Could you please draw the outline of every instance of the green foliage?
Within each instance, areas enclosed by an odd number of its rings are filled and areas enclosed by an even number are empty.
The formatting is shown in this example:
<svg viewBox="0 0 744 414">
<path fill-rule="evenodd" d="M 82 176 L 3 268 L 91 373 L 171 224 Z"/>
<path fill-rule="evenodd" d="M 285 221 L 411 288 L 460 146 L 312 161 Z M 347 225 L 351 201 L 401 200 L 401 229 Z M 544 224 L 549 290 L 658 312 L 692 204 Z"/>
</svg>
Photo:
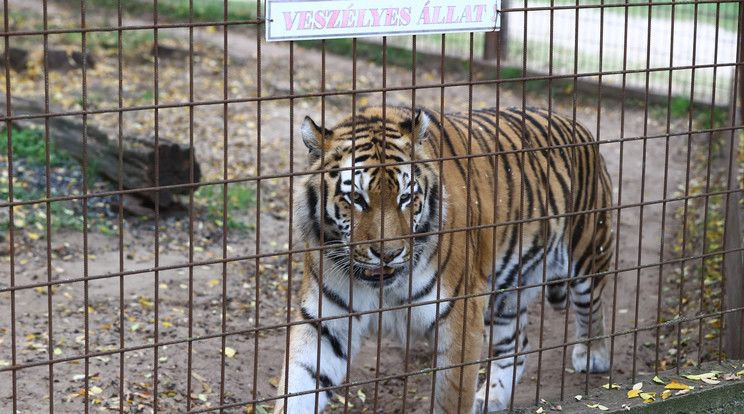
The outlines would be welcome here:
<svg viewBox="0 0 744 414">
<path fill-rule="evenodd" d="M 256 205 L 256 193 L 252 184 L 248 183 L 229 183 L 227 193 L 227 209 L 225 210 L 225 202 L 224 191 L 225 185 L 221 184 L 206 185 L 202 186 L 193 194 L 196 201 L 207 209 L 207 217 L 217 225 L 221 227 L 225 221 L 228 229 L 243 230 L 254 230 L 255 228 L 253 224 L 246 223 L 243 219 L 237 218 L 235 213 L 245 213 Z"/>
<path fill-rule="evenodd" d="M 717 128 L 726 125 L 729 115 L 727 110 L 719 107 L 712 107 L 707 105 L 692 103 L 688 98 L 673 98 L 669 105 L 670 114 L 673 119 L 683 119 L 689 117 L 692 113 L 692 118 L 696 123 L 698 128 L 703 129 Z"/>
<path fill-rule="evenodd" d="M 24 129 L 22 130 L 13 128 L 11 131 L 12 151 L 14 160 L 21 158 L 31 166 L 46 165 L 46 145 L 45 138 L 40 130 L 36 129 Z M 73 161 L 66 153 L 55 150 L 54 142 L 50 140 L 50 145 L 49 154 L 51 167 L 68 165 Z M 8 135 L 6 129 L 0 136 L 0 156 L 8 156 Z"/>
<path fill-rule="evenodd" d="M 412 51 L 406 48 L 388 46 L 386 49 L 386 60 L 387 64 L 397 66 L 411 68 L 413 59 Z M 383 60 L 383 48 L 378 44 L 372 44 L 364 42 L 357 42 L 356 50 L 358 58 L 364 59 L 382 66 Z M 326 50 L 331 53 L 344 56 L 353 56 L 353 39 L 347 38 L 342 39 L 331 39 L 325 41 Z M 322 40 L 305 40 L 303 41 L 296 41 L 298 45 L 305 48 L 322 49 Z"/>
<path fill-rule="evenodd" d="M 193 9 L 194 19 L 198 21 L 225 21 L 224 0 L 193 0 Z M 189 20 L 191 12 L 190 0 L 158 0 L 158 15 L 164 19 Z M 253 20 L 256 14 L 256 2 L 247 2 L 227 1 L 227 21 L 248 20 Z M 122 0 L 122 7 L 128 14 L 147 14 L 151 15 L 154 11 L 152 0 Z M 93 6 L 109 10 L 118 10 L 119 0 L 87 0 Z M 63 0 L 63 2 L 79 6 L 79 0 Z"/>
</svg>

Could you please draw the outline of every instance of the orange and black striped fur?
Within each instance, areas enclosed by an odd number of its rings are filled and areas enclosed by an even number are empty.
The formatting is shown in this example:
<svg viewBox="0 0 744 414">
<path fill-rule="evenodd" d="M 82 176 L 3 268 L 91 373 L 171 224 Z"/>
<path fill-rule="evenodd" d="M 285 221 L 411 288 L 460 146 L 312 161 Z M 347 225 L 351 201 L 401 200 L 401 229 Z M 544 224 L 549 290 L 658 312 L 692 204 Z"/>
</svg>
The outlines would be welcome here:
<svg viewBox="0 0 744 414">
<path fill-rule="evenodd" d="M 578 340 L 605 335 L 601 295 L 613 248 L 611 229 L 611 182 L 591 132 L 570 118 L 539 109 L 490 109 L 442 115 L 429 110 L 393 107 L 364 108 L 327 130 L 306 117 L 301 133 L 308 150 L 312 170 L 324 170 L 308 176 L 297 192 L 296 223 L 308 247 L 319 249 L 305 254 L 300 316 L 307 322 L 291 327 L 290 346 L 274 413 L 309 413 L 321 410 L 338 385 L 346 383 L 347 365 L 366 337 L 381 330 L 405 342 L 422 336 L 434 345 L 435 413 L 481 413 L 505 408 L 510 400 L 513 379 L 521 375 L 528 343 L 525 331 L 527 308 L 545 290 L 550 303 L 559 308 L 570 302 L 575 310 Z M 573 367 L 578 371 L 600 372 L 609 369 L 609 349 L 603 339 L 594 339 L 589 349 L 583 341 L 573 347 Z M 478 390 L 477 386 L 478 361 L 484 343 L 492 344 L 489 375 Z"/>
</svg>

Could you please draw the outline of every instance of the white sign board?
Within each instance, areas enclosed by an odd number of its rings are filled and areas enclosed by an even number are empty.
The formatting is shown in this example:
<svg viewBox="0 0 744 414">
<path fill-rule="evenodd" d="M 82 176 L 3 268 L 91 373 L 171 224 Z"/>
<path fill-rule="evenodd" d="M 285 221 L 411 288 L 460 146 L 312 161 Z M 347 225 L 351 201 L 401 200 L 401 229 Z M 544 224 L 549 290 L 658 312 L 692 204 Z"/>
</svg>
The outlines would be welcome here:
<svg viewBox="0 0 744 414">
<path fill-rule="evenodd" d="M 275 41 L 403 35 L 483 31 L 494 31 L 500 28 L 500 0 L 414 0 L 410 1 L 392 0 L 266 0 L 266 41 Z"/>
</svg>

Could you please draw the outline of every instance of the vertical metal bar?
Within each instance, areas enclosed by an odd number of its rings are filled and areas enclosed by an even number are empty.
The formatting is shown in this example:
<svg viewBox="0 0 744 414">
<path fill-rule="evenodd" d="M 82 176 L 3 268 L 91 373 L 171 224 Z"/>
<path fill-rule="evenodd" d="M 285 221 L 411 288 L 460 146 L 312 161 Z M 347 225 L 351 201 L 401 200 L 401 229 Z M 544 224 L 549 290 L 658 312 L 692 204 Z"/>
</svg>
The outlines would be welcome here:
<svg viewBox="0 0 744 414">
<path fill-rule="evenodd" d="M 294 212 L 292 208 L 294 205 L 294 147 L 295 98 L 289 97 L 289 161 L 289 212 L 288 247 L 289 251 L 294 250 L 293 235 Z M 284 365 L 284 377 L 283 379 L 284 389 L 278 391 L 283 394 L 287 394 L 289 389 L 289 363 L 291 331 L 289 325 L 292 321 L 293 262 L 293 256 L 291 252 L 288 256 L 287 304 L 286 325 L 286 333 Z M 289 61 L 289 95 L 294 96 L 294 41 L 288 41 Z M 284 396 L 283 407 L 287 407 L 288 399 Z M 346 365 L 350 365 L 350 358 Z M 352 354 L 348 351 L 347 355 Z"/>
<path fill-rule="evenodd" d="M 382 41 L 382 86 L 383 90 L 382 95 L 382 120 L 383 124 L 381 129 L 382 133 L 381 145 L 383 149 L 380 155 L 380 164 L 386 164 L 386 153 L 384 149 L 386 144 L 386 112 L 387 96 L 384 90 L 387 86 L 387 37 L 383 36 Z M 376 413 L 379 395 L 379 382 L 381 353 L 383 306 L 383 283 L 379 283 L 379 287 L 377 344 L 376 354 L 375 385 L 375 395 L 373 409 Z M 380 235 L 380 239 L 385 239 L 384 226 L 385 216 L 384 209 L 381 209 L 380 227 L 381 231 Z M 385 186 L 381 185 L 380 206 L 385 206 Z M 381 242 L 380 252 L 384 252 L 384 244 Z M 386 176 L 383 172 L 382 177 Z"/>
<path fill-rule="evenodd" d="M 256 104 L 256 151 L 257 155 L 256 166 L 256 175 L 258 178 L 256 181 L 256 230 L 255 253 L 260 254 L 261 228 L 261 186 L 262 162 L 261 153 L 262 135 L 261 133 L 262 129 L 261 114 L 262 104 L 259 100 Z M 261 38 L 262 34 L 260 25 L 256 25 L 256 97 L 262 96 L 262 71 Z M 253 412 L 257 412 L 256 408 L 258 372 L 259 338 L 258 331 L 254 335 L 253 383 L 252 396 L 254 401 L 251 406 Z M 255 262 L 256 275 L 255 288 L 255 328 L 260 328 L 260 308 L 261 304 L 260 289 L 260 259 L 256 257 Z M 256 16 L 261 16 L 261 1 L 256 1 Z"/>
<path fill-rule="evenodd" d="M 194 27 L 191 25 L 194 21 L 194 0 L 189 0 L 189 52 L 188 61 L 189 105 L 188 109 L 189 119 L 189 182 L 193 184 L 195 179 L 194 170 L 194 64 Z M 194 282 L 194 205 L 194 194 L 195 190 L 193 186 L 189 190 L 189 208 L 188 229 L 189 233 L 188 248 L 188 259 L 189 263 L 188 278 L 188 339 L 193 338 L 194 319 L 193 314 Z M 190 412 L 192 405 L 192 400 L 191 396 L 192 390 L 193 346 L 193 341 L 189 340 L 187 344 L 186 410 Z"/>
<path fill-rule="evenodd" d="M 438 160 L 438 175 L 440 178 L 438 182 L 438 198 L 437 249 L 437 272 L 440 272 L 442 265 L 442 250 L 441 246 L 443 226 L 443 179 L 443 160 Z M 439 334 L 441 287 L 441 281 L 437 278 L 436 289 L 435 318 L 434 325 L 433 354 L 432 367 L 438 368 L 438 354 Z M 440 84 L 444 85 L 445 81 L 445 53 L 446 49 L 445 34 L 441 34 L 441 41 L 440 68 Z M 434 413 L 436 394 L 436 388 L 438 371 L 434 371 L 432 377 L 432 387 L 431 394 L 430 413 Z M 440 117 L 439 121 L 440 125 L 444 125 L 445 95 L 445 87 L 441 85 L 440 90 Z M 437 156 L 441 158 L 444 150 L 444 141 L 440 136 Z"/>
<path fill-rule="evenodd" d="M 83 209 L 83 247 L 84 261 L 83 265 L 84 289 L 84 350 L 85 354 L 84 363 L 84 387 L 85 393 L 83 401 L 85 414 L 89 413 L 90 367 L 90 359 L 89 355 L 90 349 L 89 308 L 89 283 L 87 279 L 89 275 L 88 222 L 88 198 L 82 199 Z M 82 138 L 83 152 L 83 195 L 87 195 L 89 190 L 88 173 L 87 132 L 87 112 L 88 108 L 87 93 L 87 34 L 81 31 L 82 67 L 82 108 L 83 134 Z M 81 28 L 86 28 L 86 7 L 85 0 L 81 0 Z"/>
<path fill-rule="evenodd" d="M 46 288 L 47 299 L 48 347 L 47 353 L 50 363 L 48 367 L 49 377 L 49 412 L 54 413 L 54 365 L 52 361 L 54 360 L 54 352 L 55 338 L 54 338 L 52 286 L 51 285 Z M 48 38 L 48 7 L 47 0 L 43 0 L 42 8 L 43 20 L 43 29 L 45 32 L 43 36 L 44 96 L 44 113 L 49 114 L 49 95 Z M 47 199 L 51 197 L 51 181 L 50 150 L 51 146 L 50 137 L 50 120 L 46 116 L 44 120 L 45 160 L 45 195 Z M 46 230 L 47 282 L 52 282 L 52 255 L 51 238 L 52 240 L 51 202 L 45 202 L 46 224 Z"/>
<path fill-rule="evenodd" d="M 356 124 L 357 96 L 355 92 L 352 92 L 351 116 L 353 120 L 351 126 L 352 130 L 351 161 L 352 168 L 350 172 L 352 177 L 356 177 L 356 171 L 354 167 L 356 164 Z M 354 277 L 354 248 L 349 248 L 349 275 L 350 279 L 349 288 L 349 303 L 348 307 L 349 311 L 354 309 L 353 295 L 354 287 L 353 279 Z M 352 39 L 352 91 L 355 91 L 357 87 L 357 38 Z M 347 351 L 346 356 L 352 356 L 353 318 L 349 316 L 348 320 Z M 355 208 L 349 208 L 350 216 L 349 241 L 354 241 L 355 217 Z M 346 373 L 344 382 L 347 384 L 351 383 L 351 357 L 346 357 Z M 348 403 L 350 390 L 348 385 L 344 388 L 344 414 L 348 413 L 349 405 Z M 355 185 L 351 185 L 350 200 L 355 200 Z"/>
<path fill-rule="evenodd" d="M 707 169 L 706 174 L 706 182 L 704 196 L 704 203 L 703 227 L 702 246 L 701 253 L 706 254 L 708 247 L 708 222 L 710 206 L 710 200 L 713 155 L 713 139 L 708 139 Z M 710 116 L 710 125 L 714 126 L 714 118 L 716 106 L 716 92 L 718 61 L 718 44 L 720 28 L 720 4 L 716 3 L 716 9 L 715 40 L 713 66 L 712 88 Z M 701 257 L 700 295 L 699 308 L 702 315 L 705 291 L 705 276 L 707 269 L 706 257 Z M 700 349 L 698 353 L 698 364 L 702 362 L 702 358 L 704 351 L 702 345 L 704 321 L 704 317 L 700 316 L 698 327 L 698 342 L 700 345 Z M 677 367 L 677 371 L 679 371 L 679 358 L 678 356 Z"/>
<path fill-rule="evenodd" d="M 663 276 L 665 248 L 665 232 L 667 208 L 668 186 L 669 155 L 671 124 L 672 93 L 674 68 L 674 44 L 675 22 L 675 12 L 676 8 L 673 4 L 671 7 L 671 31 L 669 39 L 670 45 L 669 68 L 669 74 L 667 96 L 667 111 L 665 133 L 665 153 L 661 221 L 659 254 L 658 279 L 656 324 L 660 324 L 662 319 L 661 315 L 662 309 L 662 299 L 664 283 Z M 657 327 L 656 344 L 656 352 L 659 352 L 660 331 Z M 658 373 L 658 358 L 654 368 L 656 373 Z M 681 338 L 678 336 L 678 344 L 681 344 Z M 680 357 L 681 352 L 677 352 L 677 358 L 681 358 Z M 636 294 L 640 296 L 640 289 Z M 678 335 L 682 333 L 678 328 Z M 691 99 L 691 105 L 695 101 Z M 676 364 L 679 366 L 679 359 Z M 695 52 L 693 47 L 693 57 Z"/>
<path fill-rule="evenodd" d="M 642 262 L 643 230 L 644 209 L 645 195 L 645 185 L 647 146 L 649 107 L 650 60 L 651 52 L 652 18 L 652 7 L 649 3 L 648 10 L 648 22 L 645 79 L 644 112 L 643 125 L 643 140 L 640 195 L 639 220 L 637 263 L 638 267 L 636 274 L 636 294 L 635 309 L 633 325 L 633 349 L 632 382 L 636 382 L 637 368 L 637 354 L 638 344 L 639 312 L 641 285 L 641 271 L 640 266 Z"/>
<path fill-rule="evenodd" d="M 408 373 L 411 330 L 411 318 L 413 303 L 412 299 L 413 293 L 412 289 L 413 281 L 413 253 L 409 258 L 408 293 L 408 303 L 406 323 L 406 339 L 404 359 L 404 373 L 405 371 L 402 401 L 403 399 L 402 413 L 406 413 L 409 374 Z M 412 36 L 412 48 L 411 93 L 411 112 L 412 126 L 411 140 L 418 139 L 417 134 L 415 120 L 416 88 L 415 90 L 416 82 L 416 35 Z M 414 226 L 414 215 L 413 208 L 411 208 L 409 218 L 409 227 L 412 233 L 415 231 Z M 409 165 L 412 188 L 415 177 L 415 167 L 413 162 Z M 409 155 L 410 160 L 414 160 L 415 144 L 412 144 Z M 408 248 L 413 252 L 413 238 L 408 239 L 409 244 Z"/>
<path fill-rule="evenodd" d="M 550 175 L 551 155 L 552 151 L 549 148 L 546 152 L 547 159 L 545 165 L 546 176 L 545 181 L 545 189 L 544 210 L 546 214 L 542 231 L 543 243 L 545 243 L 545 253 L 542 260 L 543 269 L 542 274 L 542 282 L 540 298 L 540 324 L 538 338 L 537 369 L 536 380 L 535 405 L 539 404 L 542 372 L 542 365 L 544 338 L 545 311 L 547 272 L 548 265 L 547 262 L 547 245 L 550 213 L 549 204 L 551 196 Z M 554 34 L 555 0 L 550 0 L 549 54 L 548 75 L 548 103 L 547 107 L 548 111 L 548 126 L 547 130 L 549 147 L 552 147 L 553 139 L 552 114 L 553 104 L 552 94 L 553 90 L 554 40 Z M 498 182 L 497 177 L 493 181 Z"/>
<path fill-rule="evenodd" d="M 682 230 L 682 241 L 681 256 L 683 260 L 680 263 L 679 272 L 680 276 L 680 286 L 678 300 L 678 308 L 677 313 L 681 316 L 683 312 L 684 282 L 685 269 L 687 253 L 688 219 L 688 212 L 690 200 L 688 199 L 690 188 L 691 160 L 693 149 L 692 143 L 693 141 L 693 112 L 691 109 L 688 115 L 687 151 L 686 164 L 685 189 L 684 193 L 685 197 L 683 208 L 681 228 Z M 696 63 L 697 38 L 698 20 L 698 4 L 694 4 L 694 9 L 693 32 L 693 45 L 692 66 L 694 67 Z M 691 105 L 694 101 L 695 83 L 695 78 L 696 70 L 692 69 L 691 77 L 690 98 Z M 656 356 L 655 361 L 657 374 L 660 363 L 660 339 L 657 333 L 656 346 Z M 677 339 L 679 344 L 680 335 L 678 333 Z M 678 331 L 681 331 L 681 327 L 677 326 Z"/>
<path fill-rule="evenodd" d="M 118 83 L 117 88 L 118 108 L 123 109 L 123 49 L 122 44 L 123 32 L 121 29 L 123 25 L 123 17 L 122 0 L 117 0 L 117 37 L 117 73 Z M 117 234 L 118 238 L 119 260 L 119 271 L 124 272 L 124 196 L 119 193 L 117 210 L 118 224 Z M 119 110 L 117 118 L 118 163 L 118 190 L 123 192 L 123 112 Z M 119 278 L 119 349 L 125 348 L 125 321 L 124 312 L 125 308 L 124 297 L 125 288 L 124 277 L 122 274 Z M 124 412 L 125 392 L 125 354 L 123 351 L 119 353 L 119 382 L 118 386 L 119 396 L 119 412 Z"/>
<path fill-rule="evenodd" d="M 628 44 L 628 32 L 629 10 L 628 0 L 626 0 L 624 10 L 623 60 L 622 67 L 621 102 L 620 125 L 619 137 L 620 139 L 619 148 L 617 189 L 618 191 L 617 202 L 617 206 L 622 206 L 623 184 L 623 173 L 625 126 L 625 111 L 627 76 Z M 611 321 L 610 356 L 610 367 L 614 366 L 615 337 L 617 321 L 616 321 L 618 301 L 617 296 L 619 273 L 618 275 L 620 251 L 621 218 L 622 208 L 617 208 L 617 214 L 615 218 L 615 250 L 614 254 L 615 258 L 613 277 L 613 295 Z M 610 368 L 608 383 L 612 385 L 612 369 Z"/>
<path fill-rule="evenodd" d="M 466 211 L 465 220 L 466 226 L 472 226 L 472 220 L 471 179 L 472 169 L 472 124 L 473 64 L 472 66 L 474 50 L 473 43 L 473 34 L 471 31 L 470 36 L 470 43 L 468 83 L 468 118 L 467 141 L 466 182 L 465 181 L 466 193 Z M 460 363 L 464 365 L 460 366 L 459 389 L 463 389 L 463 384 L 466 366 L 466 342 L 465 337 L 467 330 L 468 304 L 468 300 L 467 296 L 471 293 L 470 284 L 470 277 L 472 277 L 470 270 L 470 243 L 474 238 L 472 230 L 466 230 L 465 236 L 464 290 L 463 307 L 463 326 L 462 330 Z M 462 406 L 462 393 L 458 397 L 458 413 Z M 519 309 L 519 303 L 516 308 Z"/>
<path fill-rule="evenodd" d="M 156 269 L 160 266 L 160 192 L 156 189 L 160 187 L 159 148 L 159 75 L 158 28 L 154 27 L 153 32 L 153 53 L 154 57 L 153 68 L 154 122 L 154 151 L 155 189 L 154 224 L 154 265 Z M 159 281 L 160 271 L 155 269 L 153 280 L 154 297 L 153 302 L 154 314 L 153 341 L 156 345 L 160 337 L 159 323 Z M 159 394 L 158 390 L 159 376 L 159 346 L 153 347 L 153 410 L 157 414 L 159 406 Z M 158 23 L 158 0 L 153 0 L 153 20 L 155 27 Z"/>
<path fill-rule="evenodd" d="M 492 223 L 498 223 L 499 187 L 499 163 L 501 146 L 500 143 L 501 136 L 500 121 L 500 113 L 497 109 L 494 123 L 495 139 L 493 161 L 494 159 L 494 167 L 492 171 L 494 184 L 493 203 L 493 214 Z M 487 353 L 488 359 L 485 376 L 485 394 L 484 399 L 487 403 L 490 399 L 491 387 L 491 372 L 494 361 L 493 348 L 494 324 L 492 323 L 488 327 L 489 335 Z M 491 261 L 491 276 L 490 293 L 487 302 L 488 305 L 492 304 L 496 289 L 496 259 L 494 251 Z M 496 79 L 501 79 L 501 72 L 502 52 L 501 49 L 497 52 L 496 59 Z M 500 97 L 501 83 L 496 85 L 495 108 L 500 108 Z M 495 306 L 488 306 L 487 310 L 490 314 L 489 321 L 495 320 Z M 497 246 L 497 229 L 493 229 L 491 242 L 493 246 Z M 502 22 L 505 16 L 502 13 Z"/>
<path fill-rule="evenodd" d="M 225 375 L 226 355 L 226 344 L 227 340 L 226 336 L 227 326 L 227 284 L 228 282 L 227 261 L 222 261 L 221 323 L 220 327 L 221 333 L 220 374 L 220 390 L 219 403 L 222 407 L 225 403 L 225 387 L 226 379 Z M 223 180 L 228 180 L 229 148 L 229 139 L 228 120 L 229 112 L 228 103 L 224 102 L 222 110 L 223 114 Z M 228 204 L 229 188 L 227 182 L 223 183 L 222 202 L 223 211 L 222 222 L 222 258 L 227 258 L 228 254 L 227 248 L 228 220 L 229 215 Z M 223 100 L 229 99 L 228 88 L 229 77 L 228 68 L 229 57 L 228 44 L 228 26 L 223 24 Z M 223 0 L 223 21 L 228 22 L 228 0 Z M 220 413 L 224 413 L 224 409 L 220 408 Z M 258 118 L 256 123 L 260 123 L 260 118 Z M 255 41 L 260 42 L 259 38 Z"/>
<path fill-rule="evenodd" d="M 565 311 L 562 354 L 561 385 L 560 399 L 564 399 L 565 393 L 565 378 L 567 351 L 568 333 L 569 317 L 571 309 L 571 291 L 570 287 L 571 279 L 574 275 L 572 271 L 574 263 L 573 253 L 574 249 L 573 243 L 569 243 L 568 250 L 568 262 L 566 280 L 566 301 L 567 305 Z M 572 101 L 572 109 L 571 142 L 574 142 L 576 137 L 577 106 L 578 68 L 579 40 L 579 8 L 575 8 L 574 22 L 574 38 L 573 87 L 571 95 Z M 575 169 L 571 167 L 570 172 L 570 181 L 568 203 L 568 213 L 574 213 L 574 201 L 576 174 Z M 569 164 L 573 167 L 576 156 L 576 147 L 571 147 L 569 154 Z M 567 229 L 573 229 L 574 223 L 574 216 L 570 215 L 567 221 Z M 579 1 L 577 0 L 575 6 L 579 6 Z"/>
<path fill-rule="evenodd" d="M 9 260 L 10 286 L 15 288 L 15 250 L 14 207 L 9 205 L 8 209 L 9 221 L 9 231 L 8 235 L 9 243 Z M 8 186 L 9 190 L 8 201 L 13 204 L 14 198 L 12 126 L 12 121 L 7 120 L 6 123 L 8 162 Z M 15 310 L 16 298 L 16 290 L 10 291 L 10 308 L 11 363 L 13 367 L 17 364 L 16 321 L 16 314 Z M 5 82 L 6 116 L 8 117 L 12 116 L 11 97 L 10 64 L 5 65 Z M 18 411 L 18 407 L 17 370 L 11 370 L 12 390 L 12 404 L 14 413 Z M 8 0 L 4 0 L 4 31 L 10 32 Z M 10 51 L 9 36 L 4 36 L 4 62 L 10 62 Z"/>
</svg>

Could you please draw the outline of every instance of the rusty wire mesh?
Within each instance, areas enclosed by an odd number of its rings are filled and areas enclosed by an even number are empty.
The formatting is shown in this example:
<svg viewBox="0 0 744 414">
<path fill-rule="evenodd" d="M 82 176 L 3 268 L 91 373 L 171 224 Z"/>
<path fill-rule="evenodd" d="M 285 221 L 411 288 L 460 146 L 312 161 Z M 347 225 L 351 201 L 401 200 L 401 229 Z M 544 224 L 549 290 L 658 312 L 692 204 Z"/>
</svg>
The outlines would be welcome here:
<svg viewBox="0 0 744 414">
<path fill-rule="evenodd" d="M 542 107 L 584 123 L 598 141 L 612 179 L 615 250 L 604 295 L 612 368 L 605 374 L 575 373 L 570 362 L 573 310 L 553 312 L 543 305 L 547 282 L 534 284 L 544 293 L 529 309 L 531 348 L 497 358 L 486 352 L 478 361 L 441 367 L 421 342 L 396 343 L 377 333 L 368 338 L 341 383 L 320 385 L 309 393 L 334 393 L 326 412 L 433 412 L 436 396 L 432 381 L 443 370 L 480 363 L 482 382 L 488 361 L 530 356 L 521 380 L 512 390 L 509 405 L 516 407 L 570 399 L 609 383 L 634 382 L 648 373 L 662 375 L 709 361 L 721 362 L 741 344 L 741 302 L 733 302 L 742 252 L 740 118 L 741 12 L 738 1 L 643 2 L 564 2 L 510 1 L 501 14 L 508 23 L 508 40 L 493 60 L 482 60 L 483 34 L 472 34 L 266 44 L 262 41 L 264 4 L 233 1 L 115 0 L 3 1 L 3 141 L 0 183 L 0 412 L 90 412 L 101 408 L 124 412 L 267 412 L 277 403 L 290 326 L 325 322 L 362 316 L 448 303 L 448 298 L 304 320 L 298 317 L 303 253 L 323 250 L 298 238 L 293 207 L 305 178 L 340 170 L 309 171 L 298 126 L 306 114 L 327 127 L 366 105 L 422 106 L 438 112 L 468 112 L 485 107 Z M 504 223 L 477 223 L 468 228 L 430 230 L 432 236 L 521 224 L 526 219 Z M 434 158 L 428 163 L 469 162 L 498 152 Z M 154 172 L 131 187 L 124 183 L 143 170 Z M 137 156 L 143 157 L 148 168 L 127 166 Z M 486 293 L 465 291 L 460 298 L 482 298 Z M 153 153 L 140 154 L 138 148 L 149 145 Z M 413 163 L 387 163 L 413 169 Z"/>
</svg>

